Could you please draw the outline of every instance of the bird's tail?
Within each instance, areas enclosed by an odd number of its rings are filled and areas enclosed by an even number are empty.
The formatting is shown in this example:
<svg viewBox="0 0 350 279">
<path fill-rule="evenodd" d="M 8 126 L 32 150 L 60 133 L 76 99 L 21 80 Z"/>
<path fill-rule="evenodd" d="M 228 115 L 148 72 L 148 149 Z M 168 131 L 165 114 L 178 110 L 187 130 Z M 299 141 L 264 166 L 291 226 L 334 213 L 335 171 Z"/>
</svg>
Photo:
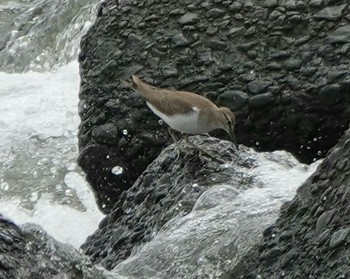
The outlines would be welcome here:
<svg viewBox="0 0 350 279">
<path fill-rule="evenodd" d="M 155 97 L 157 88 L 150 85 L 144 82 L 136 76 L 132 74 L 132 78 L 131 87 L 138 92 L 141 96 L 147 100 L 153 99 Z"/>
</svg>

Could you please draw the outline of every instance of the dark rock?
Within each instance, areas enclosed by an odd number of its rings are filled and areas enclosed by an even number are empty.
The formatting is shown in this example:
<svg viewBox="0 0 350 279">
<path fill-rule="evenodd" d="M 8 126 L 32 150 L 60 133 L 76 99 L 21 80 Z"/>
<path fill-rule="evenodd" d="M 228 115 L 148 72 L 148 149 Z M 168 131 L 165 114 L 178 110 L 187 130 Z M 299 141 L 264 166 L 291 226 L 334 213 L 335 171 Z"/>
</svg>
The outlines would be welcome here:
<svg viewBox="0 0 350 279">
<path fill-rule="evenodd" d="M 128 47 L 132 48 L 136 48 L 139 47 L 142 42 L 142 38 L 138 36 L 137 35 L 132 33 L 132 34 L 129 35 L 127 39 L 127 43 Z"/>
<path fill-rule="evenodd" d="M 278 4 L 278 0 L 264 0 L 263 2 L 263 6 L 270 8 L 273 8 L 277 6 Z"/>
<path fill-rule="evenodd" d="M 296 39 L 294 43 L 297 47 L 298 46 L 307 42 L 311 39 L 311 36 L 310 35 L 307 35 L 303 36 L 299 38 L 297 40 Z"/>
<path fill-rule="evenodd" d="M 279 5 L 286 8 L 288 10 L 292 10 L 296 8 L 296 0 L 280 0 Z"/>
<path fill-rule="evenodd" d="M 213 18 L 217 18 L 223 15 L 224 13 L 225 15 L 225 11 L 217 8 L 212 8 L 214 9 L 210 9 L 206 14 L 207 17 Z"/>
<path fill-rule="evenodd" d="M 109 269 L 115 267 L 119 261 L 128 257 L 133 249 L 151 240 L 167 221 L 176 216 L 189 213 L 202 193 L 214 185 L 226 183 L 229 179 L 231 185 L 242 187 L 242 181 L 240 175 L 235 176 L 235 167 L 221 168 L 222 162 L 200 160 L 197 150 L 186 146 L 180 141 L 181 148 L 187 152 L 175 161 L 176 154 L 175 145 L 168 146 L 155 161 L 144 172 L 107 217 L 106 226 L 97 230 L 82 247 L 84 252 L 93 257 L 94 261 L 99 263 Z M 220 147 L 223 141 L 209 137 L 195 136 L 189 139 L 197 145 L 207 144 L 208 150 L 216 150 L 215 156 L 224 161 L 237 162 L 245 158 L 255 161 L 251 154 L 246 153 L 248 149 L 241 149 L 239 158 L 231 142 L 224 142 L 225 148 Z M 173 183 L 174 176 L 178 178 L 177 182 Z M 159 207 L 161 202 L 161 210 L 154 210 Z M 248 178 L 246 183 L 250 183 Z M 175 206 L 179 209 L 174 210 Z M 182 206 L 178 207 L 181 202 Z"/>
<path fill-rule="evenodd" d="M 117 145 L 119 140 L 119 134 L 120 132 L 117 126 L 113 123 L 108 123 L 98 126 L 96 126 L 92 131 L 92 135 L 97 142 L 104 144 Z"/>
<path fill-rule="evenodd" d="M 235 1 L 235 2 L 231 4 L 228 8 L 229 8 L 229 11 L 236 12 L 240 11 L 242 6 L 243 5 L 239 2 Z"/>
<path fill-rule="evenodd" d="M 299 69 L 301 66 L 301 60 L 297 59 L 290 59 L 286 61 L 285 66 L 286 70 L 291 71 Z"/>
<path fill-rule="evenodd" d="M 272 62 L 266 65 L 267 70 L 268 69 L 274 71 L 278 71 L 282 69 L 282 65 L 280 63 L 274 62 Z"/>
<path fill-rule="evenodd" d="M 290 151 L 304 162 L 310 162 L 326 153 L 335 143 L 349 123 L 349 94 L 342 82 L 350 78 L 346 72 L 349 62 L 350 43 L 339 43 L 346 40 L 348 23 L 346 7 L 337 21 L 330 22 L 324 18 L 313 22 L 313 15 L 326 13 L 320 10 L 324 7 L 332 9 L 331 5 L 347 5 L 347 0 L 338 0 L 332 4 L 325 1 L 320 7 L 310 6 L 308 1 L 279 1 L 275 0 L 255 1 L 233 1 L 225 0 L 198 2 L 179 0 L 175 6 L 166 0 L 128 1 L 122 5 L 112 0 L 106 0 L 92 27 L 82 39 L 79 60 L 81 72 L 81 82 L 79 114 L 82 120 L 79 130 L 79 164 L 87 174 L 87 179 L 91 184 L 100 207 L 104 206 L 104 213 L 109 212 L 119 200 L 121 194 L 131 186 L 148 165 L 170 141 L 165 124 L 159 125 L 157 117 L 148 109 L 143 100 L 122 84 L 121 80 L 129 80 L 132 74 L 138 75 L 154 86 L 197 92 L 217 101 L 224 92 L 241 91 L 251 94 L 270 93 L 274 95 L 274 101 L 269 105 L 255 108 L 244 105 L 237 114 L 237 130 L 243 143 L 261 150 L 271 150 L 282 149 Z M 335 102 L 325 88 L 333 84 L 340 84 L 340 101 Z M 110 170 L 119 165 L 125 170 L 120 177 L 112 174 Z M 300 59 L 303 66 L 292 65 L 289 70 L 284 66 L 294 59 Z M 105 134 L 104 124 L 114 124 L 113 133 Z M 317 116 L 307 120 L 302 119 L 315 112 Z M 263 129 L 256 130 L 256 123 Z M 129 131 L 127 135 L 123 135 L 123 130 Z M 207 13 L 218 18 L 207 17 Z M 271 135 L 277 135 L 271 142 Z"/>
<path fill-rule="evenodd" d="M 339 43 L 349 43 L 350 41 L 350 24 L 343 26 L 338 28 L 333 32 L 326 37 L 325 42 L 330 44 Z"/>
<path fill-rule="evenodd" d="M 317 72 L 317 68 L 315 67 L 302 67 L 300 71 L 302 75 L 307 76 L 311 76 Z"/>
<path fill-rule="evenodd" d="M 2 252 L 0 256 L 0 278 L 9 279 L 16 278 L 16 279 L 39 278 L 55 278 L 58 274 L 66 278 L 77 278 L 78 273 L 81 278 L 91 279 L 96 278 L 102 278 L 102 272 L 92 266 L 91 262 L 87 257 L 80 254 L 70 245 L 59 243 L 47 234 L 41 227 L 31 224 L 26 224 L 19 227 L 16 224 L 0 215 L 0 249 Z"/>
<path fill-rule="evenodd" d="M 292 249 L 287 253 L 285 254 L 281 260 L 281 267 L 283 268 L 287 268 L 291 263 L 291 261 L 298 259 L 299 253 L 296 249 Z"/>
<path fill-rule="evenodd" d="M 347 5 L 348 4 L 344 4 L 344 5 L 335 6 L 327 7 L 322 10 L 314 15 L 315 18 L 317 19 L 321 19 L 333 21 L 337 20 L 341 17 L 343 12 Z"/>
<path fill-rule="evenodd" d="M 198 22 L 199 21 L 199 17 L 198 14 L 193 13 L 189 13 L 189 12 L 180 17 L 179 22 L 181 25 L 185 25 L 194 24 Z"/>
<path fill-rule="evenodd" d="M 181 46 L 185 46 L 189 44 L 188 40 L 186 39 L 182 33 L 180 33 L 175 35 L 171 38 L 171 39 L 174 46 L 176 47 Z"/>
<path fill-rule="evenodd" d="M 330 210 L 322 213 L 321 215 L 317 220 L 315 231 L 317 236 L 318 235 L 321 234 L 329 223 L 333 217 L 335 213 L 335 211 L 334 210 Z"/>
<path fill-rule="evenodd" d="M 330 247 L 333 248 L 339 245 L 344 243 L 346 241 L 350 231 L 350 228 L 344 228 L 339 230 L 334 233 L 333 234 L 330 241 Z"/>
<path fill-rule="evenodd" d="M 210 40 L 208 43 L 208 45 L 211 49 L 216 50 L 223 50 L 227 47 L 227 43 L 223 41 L 217 40 Z"/>
<path fill-rule="evenodd" d="M 216 34 L 216 33 L 218 29 L 217 27 L 213 26 L 209 26 L 206 31 L 207 34 L 212 35 Z"/>
<path fill-rule="evenodd" d="M 332 149 L 313 175 L 298 190 L 294 199 L 282 207 L 278 220 L 272 225 L 273 229 L 264 234 L 262 241 L 251 250 L 232 270 L 225 278 L 308 278 L 345 278 L 350 271 L 348 263 L 350 252 L 349 240 L 350 226 L 350 206 L 348 202 L 350 175 L 350 168 L 340 170 L 336 166 L 350 157 L 350 128 L 336 146 Z M 272 255 L 267 263 L 263 260 L 268 255 Z M 281 241 L 287 233 L 288 237 L 285 241 Z M 279 242 L 273 242 L 272 239 L 279 239 Z M 319 191 L 313 191 L 316 187 Z M 317 212 L 323 212 L 320 216 Z M 339 220 L 337 226 L 335 220 Z M 283 276 L 280 275 L 283 269 Z"/>
<path fill-rule="evenodd" d="M 228 34 L 231 35 L 242 34 L 245 29 L 243 28 L 245 27 L 233 27 L 229 30 Z"/>
<path fill-rule="evenodd" d="M 322 6 L 324 0 L 311 0 L 309 3 L 310 6 L 313 7 L 318 7 Z"/>
<path fill-rule="evenodd" d="M 248 28 L 245 34 L 245 36 L 250 36 L 254 34 L 255 34 L 256 30 L 257 29 L 253 26 L 252 26 Z"/>
<path fill-rule="evenodd" d="M 331 84 L 333 85 L 328 85 L 323 88 L 319 93 L 320 98 L 325 102 L 328 104 L 334 105 L 342 100 L 343 96 L 342 97 L 341 86 L 338 84 Z"/>
<path fill-rule="evenodd" d="M 218 102 L 222 105 L 230 108 L 231 110 L 236 111 L 244 107 L 247 102 L 249 98 L 249 95 L 242 91 L 235 90 L 231 91 L 227 91 L 219 95 Z"/>
<path fill-rule="evenodd" d="M 289 87 L 293 90 L 299 90 L 302 86 L 301 81 L 295 78 L 290 77 L 292 78 L 288 78 L 287 83 Z"/>
<path fill-rule="evenodd" d="M 274 20 L 282 16 L 283 14 L 278 10 L 274 10 L 274 11 L 270 13 L 269 18 L 270 20 Z"/>
<path fill-rule="evenodd" d="M 249 100 L 249 105 L 253 108 L 262 108 L 272 104 L 274 102 L 274 98 L 272 94 L 270 93 L 263 93 L 265 94 L 261 94 L 251 97 Z"/>
<path fill-rule="evenodd" d="M 250 93 L 255 94 L 253 95 L 259 94 L 265 90 L 271 83 L 270 81 L 260 81 L 256 80 L 258 81 L 252 81 L 248 83 L 248 88 Z"/>
</svg>

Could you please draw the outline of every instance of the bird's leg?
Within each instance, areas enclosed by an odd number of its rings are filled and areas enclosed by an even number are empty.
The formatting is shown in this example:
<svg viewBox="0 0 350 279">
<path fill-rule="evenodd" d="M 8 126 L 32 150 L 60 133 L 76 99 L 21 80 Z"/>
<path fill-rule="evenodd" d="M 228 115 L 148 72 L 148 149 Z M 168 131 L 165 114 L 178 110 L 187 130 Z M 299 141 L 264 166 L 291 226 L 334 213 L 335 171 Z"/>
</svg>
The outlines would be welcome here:
<svg viewBox="0 0 350 279">
<path fill-rule="evenodd" d="M 181 149 L 179 145 L 175 134 L 173 129 L 169 127 L 168 130 L 169 133 L 176 147 L 176 149 L 177 155 L 176 160 L 180 157 Z"/>
<path fill-rule="evenodd" d="M 201 148 L 190 141 L 187 134 L 184 135 L 186 143 L 188 144 L 199 151 L 200 154 L 204 154 L 211 158 L 212 159 L 216 160 L 220 162 L 224 161 L 223 160 L 215 157 L 212 155 L 207 151 Z"/>
</svg>

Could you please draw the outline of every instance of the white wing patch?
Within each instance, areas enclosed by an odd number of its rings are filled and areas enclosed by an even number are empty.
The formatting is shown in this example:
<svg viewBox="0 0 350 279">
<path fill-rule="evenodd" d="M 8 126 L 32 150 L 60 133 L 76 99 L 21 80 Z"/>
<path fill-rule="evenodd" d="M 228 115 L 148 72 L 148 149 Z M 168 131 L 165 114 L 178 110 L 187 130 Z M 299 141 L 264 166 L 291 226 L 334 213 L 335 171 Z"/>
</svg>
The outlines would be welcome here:
<svg viewBox="0 0 350 279">
<path fill-rule="evenodd" d="M 197 107 L 192 107 L 192 110 L 195 112 L 199 112 L 201 110 Z"/>
</svg>

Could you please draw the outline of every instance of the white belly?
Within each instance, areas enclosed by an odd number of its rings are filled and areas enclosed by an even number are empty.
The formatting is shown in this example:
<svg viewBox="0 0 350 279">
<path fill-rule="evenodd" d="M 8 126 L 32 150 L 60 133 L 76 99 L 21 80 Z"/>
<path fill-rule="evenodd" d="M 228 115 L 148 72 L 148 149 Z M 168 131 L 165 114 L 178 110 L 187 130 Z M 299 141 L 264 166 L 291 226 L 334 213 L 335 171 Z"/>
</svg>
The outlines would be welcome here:
<svg viewBox="0 0 350 279">
<path fill-rule="evenodd" d="M 177 115 L 173 115 L 170 117 L 162 113 L 149 103 L 147 101 L 147 104 L 151 110 L 174 130 L 188 134 L 196 134 L 209 132 L 208 127 L 205 125 L 200 125 L 198 118 L 199 114 L 199 110 L 196 110 L 192 113 L 191 113 L 184 115 L 179 114 Z"/>
</svg>

